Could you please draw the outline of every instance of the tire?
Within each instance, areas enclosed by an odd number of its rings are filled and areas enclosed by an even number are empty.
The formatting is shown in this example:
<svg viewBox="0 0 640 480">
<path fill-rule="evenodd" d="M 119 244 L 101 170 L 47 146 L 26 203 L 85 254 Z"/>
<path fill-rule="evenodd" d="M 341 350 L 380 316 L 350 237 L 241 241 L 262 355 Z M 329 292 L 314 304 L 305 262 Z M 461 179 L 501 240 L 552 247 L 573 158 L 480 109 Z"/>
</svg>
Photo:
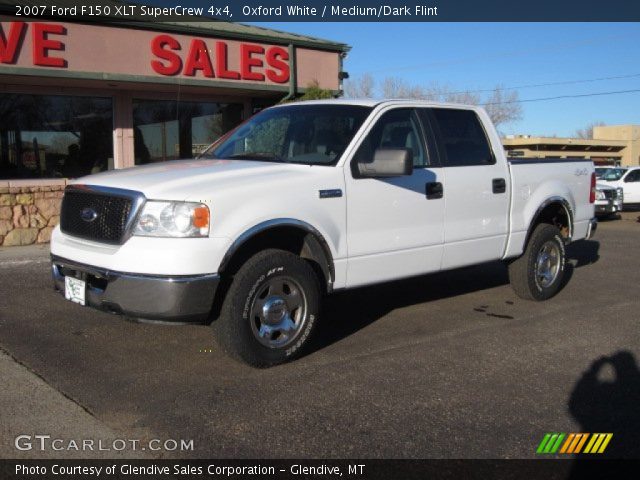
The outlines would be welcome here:
<svg viewBox="0 0 640 480">
<path fill-rule="evenodd" d="M 523 255 L 509 264 L 509 277 L 512 288 L 519 297 L 529 300 L 542 301 L 551 298 L 558 292 L 562 285 L 565 271 L 566 259 L 565 245 L 559 229 L 549 224 L 539 224 L 535 228 L 529 240 Z"/>
<path fill-rule="evenodd" d="M 289 252 L 275 249 L 268 249 L 253 256 L 241 267 L 234 277 L 223 302 L 219 318 L 212 323 L 216 340 L 223 350 L 232 357 L 257 367 L 266 367 L 282 363 L 298 357 L 303 353 L 316 326 L 319 314 L 321 291 L 318 277 L 308 262 Z"/>
</svg>

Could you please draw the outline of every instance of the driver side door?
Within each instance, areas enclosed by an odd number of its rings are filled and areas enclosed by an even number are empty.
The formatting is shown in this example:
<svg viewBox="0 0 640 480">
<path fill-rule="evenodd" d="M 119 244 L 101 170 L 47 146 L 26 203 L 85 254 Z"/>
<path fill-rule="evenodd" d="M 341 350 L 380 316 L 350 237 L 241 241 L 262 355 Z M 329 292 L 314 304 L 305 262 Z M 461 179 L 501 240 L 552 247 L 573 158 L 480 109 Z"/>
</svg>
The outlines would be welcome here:
<svg viewBox="0 0 640 480">
<path fill-rule="evenodd" d="M 425 142 L 422 125 L 414 108 L 396 108 L 383 111 L 358 147 L 350 165 L 345 166 L 345 181 L 347 193 L 347 229 L 348 261 L 347 286 L 350 287 L 411 276 L 439 270 L 442 258 L 444 235 L 444 201 L 442 197 L 432 193 L 427 196 L 427 189 L 434 190 L 434 185 L 443 183 L 443 169 L 434 162 L 436 155 L 430 155 Z M 415 167 L 411 175 L 385 178 L 359 178 L 357 162 L 370 162 L 377 148 L 406 148 L 411 150 Z"/>
</svg>

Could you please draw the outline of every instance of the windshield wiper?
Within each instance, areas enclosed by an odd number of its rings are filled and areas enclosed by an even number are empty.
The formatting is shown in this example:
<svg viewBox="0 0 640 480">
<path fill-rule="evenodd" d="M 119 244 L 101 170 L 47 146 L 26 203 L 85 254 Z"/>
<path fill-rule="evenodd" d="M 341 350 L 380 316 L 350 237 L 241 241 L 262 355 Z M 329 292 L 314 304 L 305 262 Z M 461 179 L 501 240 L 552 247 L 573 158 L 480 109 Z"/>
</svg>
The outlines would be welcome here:
<svg viewBox="0 0 640 480">
<path fill-rule="evenodd" d="M 246 153 L 240 153 L 229 155 L 226 159 L 251 160 L 261 161 L 284 162 L 285 160 L 278 156 L 271 153 L 265 152 L 248 152 Z"/>
</svg>

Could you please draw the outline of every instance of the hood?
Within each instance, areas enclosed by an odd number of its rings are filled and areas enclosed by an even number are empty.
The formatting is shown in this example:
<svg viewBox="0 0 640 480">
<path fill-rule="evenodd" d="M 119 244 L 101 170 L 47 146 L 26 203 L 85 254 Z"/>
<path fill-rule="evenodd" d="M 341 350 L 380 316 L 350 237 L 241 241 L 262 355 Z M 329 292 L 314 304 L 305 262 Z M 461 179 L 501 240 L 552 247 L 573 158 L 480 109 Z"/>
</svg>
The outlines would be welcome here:
<svg viewBox="0 0 640 480">
<path fill-rule="evenodd" d="M 599 180 L 596 184 L 596 188 L 600 190 L 616 190 L 616 187 L 609 184 L 603 183 L 602 184 Z"/>
<path fill-rule="evenodd" d="M 265 182 L 287 176 L 287 180 L 295 180 L 297 176 L 308 176 L 312 170 L 332 168 L 335 167 L 301 165 L 258 161 L 201 159 L 203 160 L 182 160 L 170 161 L 105 172 L 80 178 L 71 183 L 111 187 L 140 191 L 149 199 L 185 200 L 191 197 L 208 198 L 212 192 L 218 192 L 227 188 L 241 188 L 254 182 Z"/>
</svg>

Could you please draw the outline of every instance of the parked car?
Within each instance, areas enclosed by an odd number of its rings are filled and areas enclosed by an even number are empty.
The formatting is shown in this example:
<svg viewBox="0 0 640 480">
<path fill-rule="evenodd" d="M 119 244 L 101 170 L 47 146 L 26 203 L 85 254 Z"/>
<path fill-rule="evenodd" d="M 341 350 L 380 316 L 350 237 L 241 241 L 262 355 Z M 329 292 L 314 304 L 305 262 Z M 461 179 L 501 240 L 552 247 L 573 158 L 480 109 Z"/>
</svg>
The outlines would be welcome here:
<svg viewBox="0 0 640 480">
<path fill-rule="evenodd" d="M 76 180 L 65 190 L 59 227 L 53 232 L 51 244 L 53 278 L 56 288 L 70 301 L 139 319 L 211 323 L 218 343 L 230 354 L 253 365 L 268 366 L 300 356 L 320 320 L 321 299 L 330 292 L 503 259 L 508 265 L 511 284 L 517 295 L 528 300 L 546 300 L 558 292 L 564 280 L 566 243 L 591 237 L 597 226 L 594 214 L 596 182 L 591 160 L 506 160 L 499 136 L 483 108 L 417 101 L 327 100 L 281 105 L 265 109 L 212 145 L 199 159 L 168 162 L 97 174 Z"/>
<path fill-rule="evenodd" d="M 608 218 L 613 216 L 622 211 L 623 205 L 623 198 L 624 196 L 622 187 L 615 187 L 602 183 L 596 183 L 596 191 L 595 212 L 597 217 Z"/>
<path fill-rule="evenodd" d="M 640 167 L 632 167 L 630 168 L 613 168 L 606 172 L 601 179 L 600 182 L 613 187 L 622 188 L 624 195 L 624 208 L 640 205 Z"/>
</svg>

